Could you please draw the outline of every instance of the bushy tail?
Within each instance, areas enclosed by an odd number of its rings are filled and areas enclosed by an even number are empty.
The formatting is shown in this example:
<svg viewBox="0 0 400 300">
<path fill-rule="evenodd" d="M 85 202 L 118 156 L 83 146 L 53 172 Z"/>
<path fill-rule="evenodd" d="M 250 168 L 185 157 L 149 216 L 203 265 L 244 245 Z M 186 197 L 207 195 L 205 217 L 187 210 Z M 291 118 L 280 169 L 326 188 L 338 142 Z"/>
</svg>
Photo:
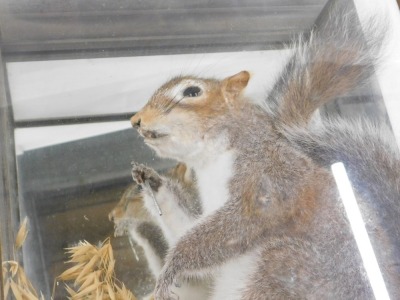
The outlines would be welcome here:
<svg viewBox="0 0 400 300">
<path fill-rule="evenodd" d="M 368 23 L 370 29 L 364 34 L 352 1 L 341 0 L 339 1 L 330 1 L 310 32 L 300 36 L 294 44 L 294 53 L 278 79 L 269 96 L 266 105 L 276 118 L 287 125 L 303 125 L 307 123 L 316 109 L 334 99 L 354 89 L 371 76 L 374 71 L 377 60 L 377 56 L 383 39 L 384 26 L 371 19 Z"/>
<path fill-rule="evenodd" d="M 387 277 L 388 288 L 392 290 L 393 295 L 400 297 L 400 290 L 398 286 L 400 279 L 400 153 L 390 129 L 372 125 L 366 121 L 351 122 L 343 120 L 330 121 L 310 129 L 289 127 L 285 132 L 287 139 L 299 150 L 306 154 L 320 165 L 329 168 L 334 162 L 343 162 L 353 187 L 362 200 L 361 205 L 364 211 L 364 220 L 375 235 L 375 251 L 378 257 L 381 257 L 381 269 Z"/>
</svg>

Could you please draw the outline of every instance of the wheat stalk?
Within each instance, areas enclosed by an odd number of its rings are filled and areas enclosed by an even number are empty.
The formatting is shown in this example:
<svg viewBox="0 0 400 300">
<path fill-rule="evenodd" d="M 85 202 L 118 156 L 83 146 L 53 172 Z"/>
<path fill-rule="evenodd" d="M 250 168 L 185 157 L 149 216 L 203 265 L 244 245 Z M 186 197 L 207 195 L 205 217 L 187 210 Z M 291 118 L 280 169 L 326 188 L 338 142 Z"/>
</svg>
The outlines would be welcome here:
<svg viewBox="0 0 400 300">
<path fill-rule="evenodd" d="M 136 297 L 122 284 L 116 279 L 114 270 L 115 261 L 109 237 L 97 247 L 93 246 L 89 242 L 85 241 L 80 242 L 77 246 L 65 249 L 69 257 L 68 263 L 74 264 L 70 268 L 63 272 L 57 279 L 66 282 L 72 282 L 65 285 L 66 290 L 69 295 L 69 299 L 76 300 L 101 300 L 105 299 L 118 300 L 136 300 Z"/>
<path fill-rule="evenodd" d="M 15 299 L 20 300 L 44 300 L 44 296 L 40 293 L 40 297 L 27 276 L 22 266 L 18 262 L 13 260 L 12 260 L 2 262 L 3 282 L 4 297 L 7 299 L 8 295 L 13 295 Z M 28 220 L 26 216 L 24 220 L 21 224 L 15 239 L 14 247 L 16 251 L 20 250 L 26 239 L 28 232 Z"/>
<path fill-rule="evenodd" d="M 15 243 L 14 247 L 16 251 L 20 249 L 24 243 L 26 238 L 28 234 L 28 229 L 27 225 L 28 219 L 29 218 L 25 217 L 24 220 L 20 226 L 20 227 L 17 234 L 15 239 Z"/>
<path fill-rule="evenodd" d="M 65 288 L 71 300 L 136 300 L 136 298 L 125 286 L 116 279 L 114 270 L 115 261 L 109 237 L 99 245 L 99 247 L 94 246 L 86 241 L 80 242 L 77 246 L 65 249 L 70 258 L 67 262 L 74 265 L 69 268 L 56 278 L 65 282 L 72 282 L 72 287 L 65 283 Z M 11 260 L 2 262 L 3 284 L 3 288 L 5 300 L 9 295 L 13 295 L 16 300 L 45 300 L 43 294 L 36 291 L 21 265 L 17 261 Z M 28 220 L 26 217 L 21 224 L 15 239 L 15 251 L 20 250 L 24 243 L 28 234 Z M 55 289 L 55 284 L 53 290 L 53 296 Z"/>
</svg>

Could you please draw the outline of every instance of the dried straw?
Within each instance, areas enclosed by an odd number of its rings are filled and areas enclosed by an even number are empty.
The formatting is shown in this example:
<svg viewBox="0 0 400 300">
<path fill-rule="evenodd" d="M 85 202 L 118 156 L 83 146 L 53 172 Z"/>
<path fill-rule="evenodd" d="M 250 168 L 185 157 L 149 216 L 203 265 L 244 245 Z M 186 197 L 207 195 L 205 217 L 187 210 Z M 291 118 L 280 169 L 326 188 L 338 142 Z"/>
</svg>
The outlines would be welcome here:
<svg viewBox="0 0 400 300">
<path fill-rule="evenodd" d="M 4 261 L 2 264 L 3 286 L 5 300 L 9 295 L 13 295 L 15 299 L 20 300 L 44 300 L 44 296 L 40 293 L 40 297 L 31 282 L 28 278 L 22 266 L 17 261 L 12 260 L 8 261 Z M 15 244 L 14 246 L 16 251 L 20 250 L 27 236 L 28 232 L 28 219 L 25 217 L 24 221 L 21 224 L 15 239 Z"/>
<path fill-rule="evenodd" d="M 109 237 L 98 248 L 85 241 L 81 242 L 75 247 L 67 248 L 66 252 L 69 256 L 67 263 L 74 264 L 69 268 L 56 278 L 65 282 L 72 282 L 72 284 L 65 284 L 65 288 L 69 296 L 68 299 L 79 300 L 136 300 L 136 298 L 125 286 L 116 279 L 114 270 L 115 261 Z M 36 291 L 21 265 L 17 261 L 11 260 L 2 262 L 3 288 L 5 300 L 10 294 L 17 300 L 45 300 L 43 294 Z M 21 224 L 15 240 L 15 251 L 20 250 L 28 234 L 28 220 L 26 217 Z"/>
<path fill-rule="evenodd" d="M 24 243 L 26 238 L 28 234 L 28 230 L 27 225 L 28 218 L 26 217 L 25 216 L 24 220 L 20 226 L 20 227 L 16 236 L 15 240 L 15 244 L 14 246 L 16 251 L 20 249 Z"/>
<path fill-rule="evenodd" d="M 96 300 L 104 299 L 117 300 L 136 300 L 136 297 L 122 284 L 116 279 L 114 270 L 115 261 L 109 237 L 97 247 L 86 241 L 80 242 L 77 246 L 65 249 L 69 257 L 68 263 L 74 264 L 70 268 L 63 272 L 57 279 L 66 282 L 71 282 L 65 285 L 66 290 L 69 295 L 69 299 L 78 300 L 87 300 L 91 299 Z"/>
</svg>

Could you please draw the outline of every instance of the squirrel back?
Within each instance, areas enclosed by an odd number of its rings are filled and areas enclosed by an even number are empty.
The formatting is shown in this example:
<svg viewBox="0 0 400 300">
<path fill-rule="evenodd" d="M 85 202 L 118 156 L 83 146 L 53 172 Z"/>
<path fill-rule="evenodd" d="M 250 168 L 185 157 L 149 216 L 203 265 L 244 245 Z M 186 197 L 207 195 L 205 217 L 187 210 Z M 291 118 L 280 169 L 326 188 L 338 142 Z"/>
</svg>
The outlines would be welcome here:
<svg viewBox="0 0 400 300">
<path fill-rule="evenodd" d="M 400 164 L 400 153 L 391 130 L 385 125 L 372 124 L 366 120 L 348 121 L 341 119 L 323 121 L 319 126 L 306 129 L 302 128 L 291 128 L 285 131 L 285 135 L 293 144 L 298 149 L 312 159 L 319 165 L 328 169 L 334 162 L 343 162 L 353 188 L 361 201 L 358 202 L 374 249 L 389 289 L 393 289 L 392 295 L 400 296 L 399 292 L 394 289 L 400 282 Z"/>
<path fill-rule="evenodd" d="M 361 23 L 351 1 L 329 1 L 325 9 L 316 22 L 319 26 L 311 31 L 300 39 L 292 57 L 269 95 L 267 102 L 269 109 L 276 118 L 278 129 L 293 146 L 324 168 L 329 169 L 334 162 L 343 162 L 358 199 L 365 223 L 385 277 L 393 294 L 399 296 L 395 288 L 400 282 L 400 155 L 398 146 L 389 125 L 370 121 L 366 118 L 359 120 L 348 120 L 339 117 L 324 119 L 316 126 L 310 124 L 311 118 L 318 108 L 335 100 L 339 97 L 365 84 L 379 67 L 381 48 L 384 44 L 388 25 L 376 16 L 371 17 Z"/>
<path fill-rule="evenodd" d="M 343 162 L 357 197 L 363 217 L 386 282 L 392 296 L 400 296 L 396 287 L 400 282 L 400 154 L 398 146 L 391 130 L 386 124 L 370 122 L 366 117 L 362 120 L 348 120 L 339 117 L 322 120 L 316 125 L 310 123 L 311 118 L 318 108 L 361 86 L 372 76 L 380 61 L 379 52 L 384 42 L 387 25 L 375 16 L 363 23 L 365 32 L 363 32 L 357 14 L 350 1 L 329 1 L 326 8 L 330 13 L 322 13 L 320 17 L 328 18 L 323 22 L 317 20 L 320 26 L 302 37 L 292 56 L 269 95 L 266 105 L 275 118 L 278 131 L 297 149 L 325 169 L 329 170 L 331 165 L 336 162 Z"/>
</svg>

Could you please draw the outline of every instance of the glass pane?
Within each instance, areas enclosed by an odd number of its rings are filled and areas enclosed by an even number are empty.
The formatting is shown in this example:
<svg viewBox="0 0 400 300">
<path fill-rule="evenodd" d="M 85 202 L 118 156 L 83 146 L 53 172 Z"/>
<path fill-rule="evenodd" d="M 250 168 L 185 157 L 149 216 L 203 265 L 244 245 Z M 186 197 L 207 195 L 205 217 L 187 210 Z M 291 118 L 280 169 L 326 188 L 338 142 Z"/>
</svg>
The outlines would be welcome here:
<svg viewBox="0 0 400 300">
<path fill-rule="evenodd" d="M 255 74 L 251 89 L 259 94 L 264 93 L 257 81 L 274 81 L 273 74 L 287 57 L 287 51 L 281 50 L 271 50 L 269 51 L 259 51 L 197 54 L 158 56 L 124 57 L 92 59 L 10 62 L 7 66 L 14 117 L 16 121 L 27 121 L 66 118 L 128 115 L 140 109 L 152 95 L 154 87 L 158 86 L 175 75 L 185 72 L 206 77 L 219 77 L 225 74 L 234 73 L 246 68 L 251 72 Z M 271 75 L 266 79 L 259 75 L 263 69 L 271 69 Z M 47 82 L 52 82 L 50 88 Z"/>
<path fill-rule="evenodd" d="M 336 192 L 326 192 L 326 204 L 339 199 L 330 166 L 336 159 L 323 157 L 324 149 L 306 139 L 318 135 L 318 127 L 337 117 L 344 123 L 360 119 L 389 128 L 388 135 L 393 147 L 392 165 L 380 173 L 371 168 L 371 175 L 382 174 L 382 178 L 392 177 L 372 201 L 359 203 L 382 272 L 392 298 L 398 291 L 393 279 L 399 278 L 399 241 L 394 239 L 399 232 L 396 198 L 389 205 L 381 204 L 385 189 L 394 189 L 400 173 L 390 174 L 398 159 L 396 140 L 400 143 L 400 87 L 398 83 L 400 43 L 400 37 L 400 22 L 398 14 L 388 14 L 393 21 L 393 35 L 384 46 L 389 49 L 382 59 L 382 69 L 373 70 L 368 79 L 319 109 L 305 126 L 293 126 L 293 136 L 281 134 L 284 130 L 274 114 L 272 129 L 255 127 L 259 106 L 268 107 L 262 113 L 271 117 L 276 110 L 273 93 L 282 70 L 289 62 L 295 46 L 290 43 L 293 36 L 313 26 L 317 32 L 328 18 L 333 1 L 322 0 L 170 1 L 60 1 L 18 1 L 0 0 L 0 111 L 2 119 L 0 141 L 0 214 L 2 219 L 1 248 L 5 267 L 12 268 L 15 259 L 25 271 L 35 290 L 43 293 L 45 299 L 66 299 L 68 292 L 64 283 L 77 292 L 90 273 L 94 277 L 108 269 L 116 271 L 106 279 L 119 286 L 123 284 L 139 299 L 149 300 L 168 253 L 172 256 L 187 235 L 191 250 L 177 257 L 185 259 L 200 249 L 205 251 L 185 263 L 199 262 L 200 273 L 210 271 L 210 278 L 176 280 L 171 287 L 182 299 L 229 299 L 246 284 L 257 282 L 249 275 L 257 266 L 268 275 L 268 284 L 262 281 L 261 290 L 274 280 L 286 288 L 292 285 L 294 298 L 318 297 L 325 290 L 336 296 L 338 278 L 358 278 L 365 268 L 357 249 L 349 220 L 344 221 L 345 205 L 322 216 L 319 207 L 301 210 L 290 221 L 260 233 L 250 225 L 266 225 L 260 220 L 274 208 L 273 196 L 282 200 L 278 205 L 284 206 L 291 191 L 297 188 L 298 201 L 314 201 L 320 187 L 307 191 L 310 176 L 306 171 L 294 184 L 281 172 L 289 164 L 288 174 L 299 166 L 299 160 L 311 164 Z M 197 97 L 212 90 L 204 81 L 192 79 L 163 89 L 159 94 L 175 106 L 177 94 L 192 98 L 182 106 L 187 115 L 171 114 L 167 108 L 154 118 L 168 119 L 182 134 L 169 149 L 168 141 L 152 147 L 148 141 L 169 136 L 158 130 L 145 130 L 145 117 L 135 119 L 132 129 L 130 118 L 140 112 L 158 88 L 173 78 L 186 75 L 219 80 L 226 107 L 240 107 L 227 101 L 240 95 L 247 99 L 238 114 L 252 106 L 251 114 L 232 131 L 230 120 L 218 127 L 223 133 L 217 143 L 200 148 L 217 127 L 208 127 L 214 121 L 211 101 L 201 123 L 194 132 L 184 131 L 197 125 Z M 200 228 L 222 206 L 227 205 L 231 191 L 243 191 L 236 199 L 249 199 L 261 190 L 266 193 L 228 219 L 221 213 L 213 226 Z M 375 141 L 356 149 L 355 167 L 347 169 L 352 185 L 368 186 L 368 179 L 359 179 L 352 175 L 365 171 L 366 158 L 381 146 Z M 70 256 L 77 248 L 101 270 L 87 267 L 77 284 L 59 276 L 73 265 Z M 202 169 L 200 155 L 182 162 L 173 158 L 197 147 L 200 153 L 212 152 L 217 159 Z M 228 77 L 244 70 L 250 73 L 250 81 L 240 80 L 237 86 L 246 81 L 244 92 L 228 88 Z M 313 240 L 313 231 L 295 231 L 303 216 L 308 216 L 316 235 L 326 233 L 324 243 Z M 28 233 L 21 249 L 14 249 L 14 237 L 26 216 Z M 252 259 L 271 249 L 264 266 L 276 261 L 276 273 L 264 270 Z M 264 158 L 264 150 L 272 159 L 286 155 L 280 166 L 270 165 L 255 168 Z M 335 269 L 350 244 L 355 256 L 346 254 L 353 268 Z M 295 152 L 269 153 L 269 148 L 281 142 Z M 311 85 L 326 75 L 335 64 L 325 57 L 323 70 Z M 236 146 L 249 152 L 249 160 L 234 161 Z M 369 4 L 356 0 L 354 6 L 361 21 Z M 220 287 L 222 278 L 229 278 L 229 291 L 222 295 L 211 291 Z M 223 224 L 222 229 L 207 247 L 205 235 Z M 343 221 L 342 235 L 328 230 L 337 227 L 334 223 L 336 217 Z M 334 277 L 323 286 L 317 269 Z M 305 83 L 293 76 L 293 83 L 281 82 L 284 87 Z M 294 292 L 297 282 L 307 282 L 299 295 Z M 320 256 L 316 255 L 325 242 L 332 246 Z M 295 140 L 300 127 L 306 131 L 303 140 Z M 250 215 L 245 213 L 259 206 L 263 212 Z M 268 149 L 256 149 L 258 137 Z M 243 137 L 250 145 L 233 145 Z M 357 201 L 365 196 L 362 191 L 355 189 Z M 109 243 L 115 260 L 102 265 L 110 257 Z M 280 133 L 281 137 L 268 144 L 267 139 Z M 110 299 L 105 285 L 101 299 Z M 362 133 L 372 131 L 373 125 L 362 127 Z M 12 272 L 2 274 L 11 283 Z M 366 29 L 356 20 L 358 31 Z M 194 136 L 199 139 L 192 143 L 185 142 Z M 348 135 L 349 145 L 357 137 Z M 228 135 L 232 145 L 224 147 Z M 290 98 L 300 97 L 295 93 L 286 96 Z M 169 127 L 161 121 L 161 129 Z M 310 95 L 308 105 L 315 99 Z M 274 195 L 276 186 L 282 188 Z M 253 242 L 265 239 L 272 242 Z M 188 273 L 199 271 L 194 267 Z"/>
<path fill-rule="evenodd" d="M 108 220 L 108 214 L 131 181 L 129 166 L 132 160 L 141 161 L 157 169 L 163 170 L 172 164 L 168 161 L 162 161 L 144 147 L 139 138 L 132 129 L 120 130 L 126 124 L 115 124 L 111 123 L 88 124 L 16 129 L 16 144 L 19 151 L 17 156 L 19 191 L 21 214 L 28 216 L 30 231 L 24 246 L 24 265 L 28 274 L 36 286 L 47 295 L 51 294 L 55 278 L 66 269 L 65 248 L 74 246 L 80 241 L 86 240 L 94 244 L 114 236 L 113 223 Z M 133 290 L 150 291 L 144 283 L 151 278 L 146 269 L 146 261 L 142 255 L 140 260 L 136 261 L 127 238 L 117 238 L 113 242 L 115 258 L 127 262 L 117 265 L 129 285 Z M 65 292 L 61 285 L 56 294 L 57 299 L 65 297 Z M 112 133 L 101 133 L 97 130 L 102 127 L 104 132 L 110 131 L 110 127 L 114 127 Z M 60 141 L 60 136 L 66 140 Z M 40 146 L 39 141 L 45 143 Z M 132 264 L 132 268 L 125 267 Z M 75 133 L 72 139 L 71 132 Z M 56 141 L 51 139 L 56 136 Z"/>
</svg>

